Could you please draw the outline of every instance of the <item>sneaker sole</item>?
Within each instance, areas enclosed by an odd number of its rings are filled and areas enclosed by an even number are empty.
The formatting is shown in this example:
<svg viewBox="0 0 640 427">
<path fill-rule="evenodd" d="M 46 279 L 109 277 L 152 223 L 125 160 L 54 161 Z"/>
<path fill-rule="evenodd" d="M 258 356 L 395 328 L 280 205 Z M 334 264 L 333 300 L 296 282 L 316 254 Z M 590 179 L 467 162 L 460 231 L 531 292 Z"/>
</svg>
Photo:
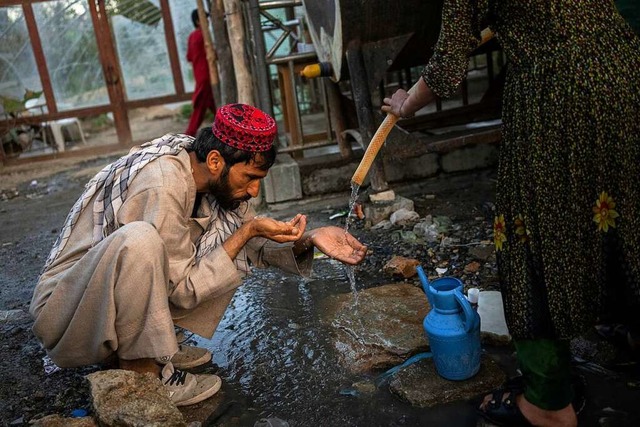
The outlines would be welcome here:
<svg viewBox="0 0 640 427">
<path fill-rule="evenodd" d="M 178 407 L 193 405 L 209 398 L 216 394 L 220 390 L 222 383 L 222 381 L 220 377 L 215 376 L 216 380 L 215 384 L 210 388 L 202 392 L 202 393 L 184 401 L 173 403 Z"/>
</svg>

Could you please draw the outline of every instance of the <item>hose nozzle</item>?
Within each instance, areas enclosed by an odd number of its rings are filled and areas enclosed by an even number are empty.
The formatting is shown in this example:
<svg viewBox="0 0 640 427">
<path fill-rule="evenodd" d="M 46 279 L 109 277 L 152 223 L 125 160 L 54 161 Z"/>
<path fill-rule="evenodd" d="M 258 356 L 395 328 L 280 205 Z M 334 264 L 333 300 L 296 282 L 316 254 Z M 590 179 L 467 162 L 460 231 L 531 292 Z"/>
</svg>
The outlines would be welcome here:
<svg viewBox="0 0 640 427">
<path fill-rule="evenodd" d="M 300 72 L 300 75 L 307 78 L 328 77 L 332 75 L 332 67 L 330 63 L 326 62 L 317 63 L 305 66 Z"/>
</svg>

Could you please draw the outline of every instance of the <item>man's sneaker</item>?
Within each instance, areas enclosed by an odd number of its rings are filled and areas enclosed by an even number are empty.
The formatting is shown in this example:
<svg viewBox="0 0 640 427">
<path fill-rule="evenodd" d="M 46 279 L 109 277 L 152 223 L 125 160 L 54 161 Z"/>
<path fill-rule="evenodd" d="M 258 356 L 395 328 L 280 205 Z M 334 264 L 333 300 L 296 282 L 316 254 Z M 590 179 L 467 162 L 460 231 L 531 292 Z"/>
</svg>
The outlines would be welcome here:
<svg viewBox="0 0 640 427">
<path fill-rule="evenodd" d="M 161 372 L 161 379 L 162 383 L 167 390 L 170 398 L 176 406 L 185 406 L 194 404 L 202 401 L 214 395 L 221 387 L 222 382 L 219 376 L 208 374 L 196 375 L 176 369 L 170 361 L 163 368 Z"/>
<path fill-rule="evenodd" d="M 212 358 L 212 353 L 204 348 L 193 346 L 186 343 L 190 340 L 184 337 L 184 333 L 180 332 L 176 336 L 179 346 L 178 352 L 171 357 L 167 356 L 156 358 L 156 363 L 163 364 L 172 363 L 176 369 L 191 369 L 208 363 Z"/>
</svg>

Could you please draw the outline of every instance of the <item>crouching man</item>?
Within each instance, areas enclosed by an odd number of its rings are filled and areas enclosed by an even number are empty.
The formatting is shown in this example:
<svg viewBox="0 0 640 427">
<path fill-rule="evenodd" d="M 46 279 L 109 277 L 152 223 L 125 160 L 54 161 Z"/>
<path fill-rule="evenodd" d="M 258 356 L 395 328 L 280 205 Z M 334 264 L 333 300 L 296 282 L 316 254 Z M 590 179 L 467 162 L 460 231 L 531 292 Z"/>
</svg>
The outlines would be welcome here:
<svg viewBox="0 0 640 427">
<path fill-rule="evenodd" d="M 323 227 L 305 233 L 306 216 L 299 214 L 287 222 L 256 216 L 247 200 L 258 195 L 260 183 L 274 162 L 276 127 L 274 119 L 253 106 L 232 104 L 219 108 L 212 127 L 202 129 L 196 138 L 170 134 L 143 145 L 106 167 L 91 180 L 69 214 L 36 286 L 30 308 L 34 321 L 33 330 L 52 360 L 61 367 L 74 367 L 99 363 L 115 355 L 121 369 L 152 373 L 161 379 L 174 403 L 179 406 L 194 404 L 214 395 L 221 386 L 221 379 L 214 375 L 195 375 L 181 370 L 210 361 L 212 355 L 204 349 L 178 344 L 174 324 L 208 338 L 212 336 L 234 293 L 251 265 L 258 267 L 277 266 L 284 271 L 302 274 L 309 274 L 315 246 L 329 256 L 349 264 L 357 264 L 364 258 L 367 248 L 339 227 Z"/>
</svg>

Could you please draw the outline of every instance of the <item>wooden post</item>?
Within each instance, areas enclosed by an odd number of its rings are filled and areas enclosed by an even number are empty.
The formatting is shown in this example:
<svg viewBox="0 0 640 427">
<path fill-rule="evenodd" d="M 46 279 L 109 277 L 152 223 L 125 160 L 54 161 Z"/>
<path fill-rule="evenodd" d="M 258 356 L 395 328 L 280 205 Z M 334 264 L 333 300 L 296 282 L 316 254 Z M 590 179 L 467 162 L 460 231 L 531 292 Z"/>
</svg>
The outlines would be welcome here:
<svg viewBox="0 0 640 427">
<path fill-rule="evenodd" d="M 258 96 L 258 107 L 269 114 L 273 116 L 273 106 L 270 88 L 269 67 L 266 61 L 266 48 L 260 20 L 260 11 L 259 0 L 249 0 L 248 18 L 251 39 L 254 47 L 252 53 L 257 92 Z"/>
<path fill-rule="evenodd" d="M 211 0 L 211 20 L 213 28 L 214 39 L 218 58 L 220 87 L 221 99 L 221 106 L 237 101 L 237 91 L 232 57 L 225 20 L 225 12 L 223 0 Z"/>
<path fill-rule="evenodd" d="M 207 18 L 206 12 L 204 8 L 203 0 L 197 0 L 197 6 L 199 21 L 199 25 L 203 35 L 205 49 L 208 66 L 212 92 L 217 105 L 219 105 L 220 100 L 219 87 L 219 79 L 217 65 L 217 58 L 211 37 L 209 26 L 209 21 Z"/>
<path fill-rule="evenodd" d="M 104 1 L 88 1 L 97 40 L 99 48 L 98 51 L 101 61 L 111 105 L 119 144 L 124 147 L 130 147 L 133 141 L 133 138 L 129 121 L 125 90 L 123 84 L 122 75 L 114 46 L 112 42 L 113 38 L 111 32 L 108 16 Z"/>
<path fill-rule="evenodd" d="M 344 117 L 345 116 L 342 105 L 341 98 L 341 94 L 337 83 L 334 82 L 327 78 L 323 78 L 323 82 L 326 89 L 328 106 L 333 122 L 335 125 L 335 135 L 340 151 L 342 157 L 347 159 L 352 157 L 353 155 L 351 144 L 347 139 L 343 137 L 342 133 L 346 128 Z"/>
<path fill-rule="evenodd" d="M 359 40 L 355 40 L 348 43 L 346 54 L 349 69 L 351 86 L 359 124 L 360 132 L 364 141 L 369 144 L 377 128 L 373 113 L 373 107 L 370 92 L 367 84 L 368 80 L 365 65 L 361 44 Z M 382 156 L 378 156 L 374 160 L 370 170 L 371 187 L 375 193 L 387 190 L 389 187 L 385 178 Z"/>
<path fill-rule="evenodd" d="M 253 91 L 253 83 L 247 62 L 245 52 L 245 45 L 244 26 L 240 0 L 224 0 L 224 4 L 227 18 L 228 26 L 227 28 L 229 37 L 238 91 L 238 102 L 252 105 L 254 104 Z"/>
</svg>

